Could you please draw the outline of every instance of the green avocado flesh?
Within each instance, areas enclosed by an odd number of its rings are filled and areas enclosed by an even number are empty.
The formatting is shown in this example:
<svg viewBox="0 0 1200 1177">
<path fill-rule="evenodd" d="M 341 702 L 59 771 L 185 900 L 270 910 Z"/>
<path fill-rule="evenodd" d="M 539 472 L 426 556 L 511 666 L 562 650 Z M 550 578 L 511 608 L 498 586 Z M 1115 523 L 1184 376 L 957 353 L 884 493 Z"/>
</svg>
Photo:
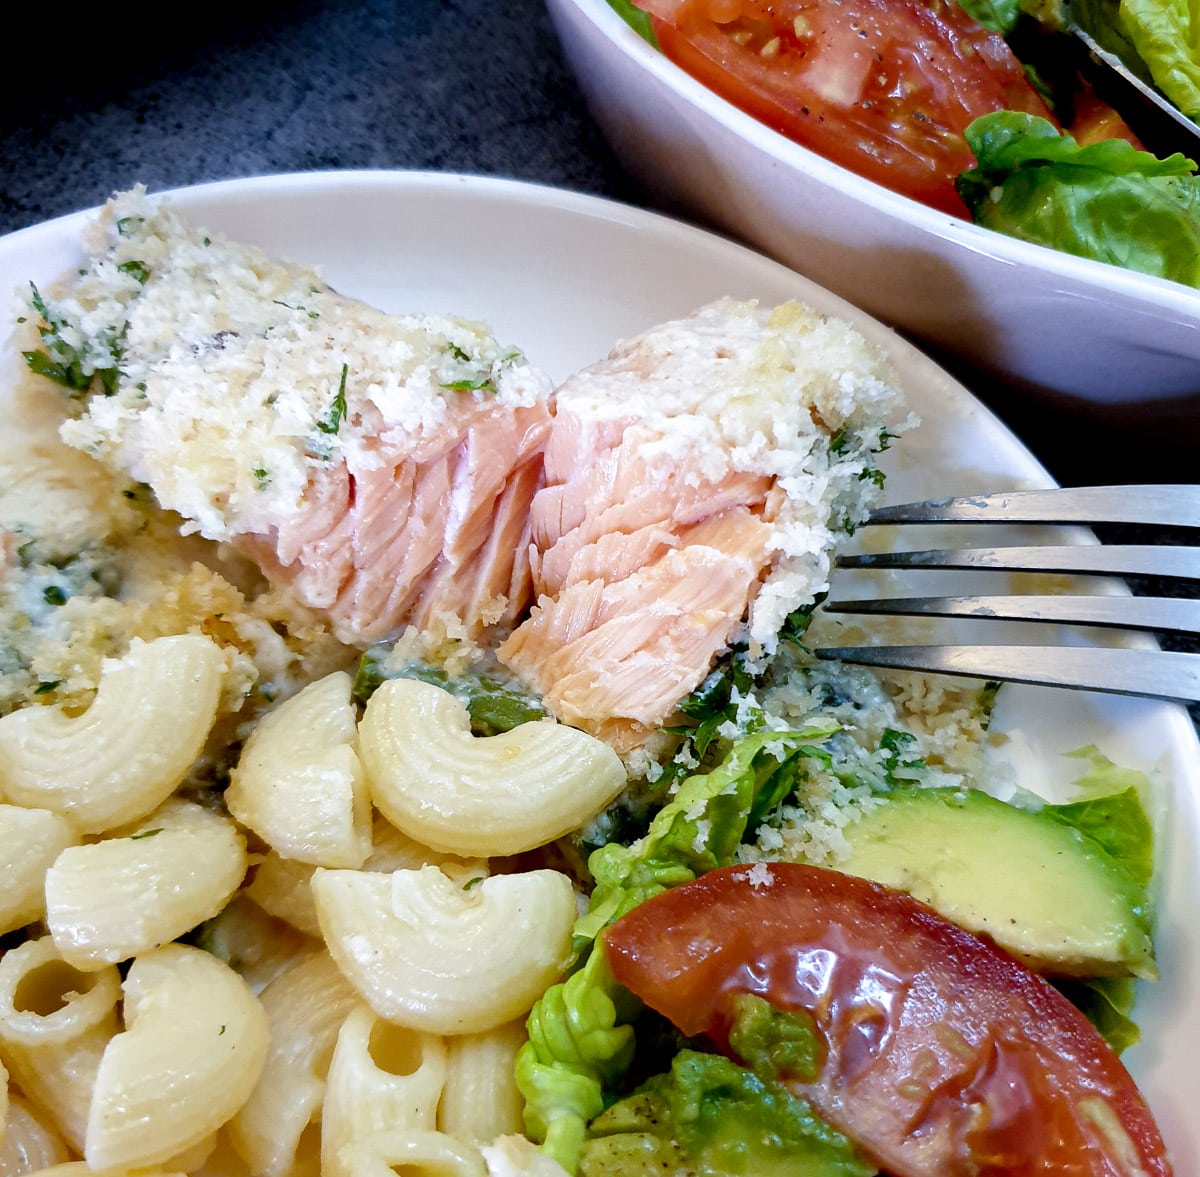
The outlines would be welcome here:
<svg viewBox="0 0 1200 1177">
<path fill-rule="evenodd" d="M 963 928 L 987 937 L 1040 972 L 1072 976 L 1156 976 L 1148 904 L 1144 889 L 1095 840 L 1044 812 L 1021 810 L 976 790 L 913 789 L 898 791 L 844 830 L 851 851 L 837 868 L 911 894 Z"/>
<path fill-rule="evenodd" d="M 684 1050 L 675 1057 L 670 1070 L 649 1080 L 639 1090 L 610 1107 L 592 1122 L 579 1165 L 579 1177 L 663 1177 L 670 1174 L 697 1177 L 869 1177 L 876 1172 L 847 1139 L 822 1122 L 808 1106 L 770 1079 L 762 1079 L 723 1056 Z"/>
</svg>

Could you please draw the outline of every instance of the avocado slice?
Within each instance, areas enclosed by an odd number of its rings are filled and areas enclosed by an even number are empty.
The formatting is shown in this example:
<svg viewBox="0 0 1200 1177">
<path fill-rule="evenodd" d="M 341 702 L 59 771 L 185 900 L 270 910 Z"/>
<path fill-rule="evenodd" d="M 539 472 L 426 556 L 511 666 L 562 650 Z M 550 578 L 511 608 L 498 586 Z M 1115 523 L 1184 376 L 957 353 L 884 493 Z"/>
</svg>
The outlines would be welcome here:
<svg viewBox="0 0 1200 1177">
<path fill-rule="evenodd" d="M 963 928 L 986 936 L 1037 971 L 1065 976 L 1119 976 L 1156 977 L 1147 891 L 1094 839 L 1045 811 L 1021 810 L 976 789 L 906 788 L 895 791 L 844 829 L 850 856 L 837 864 L 838 869 L 909 893 Z"/>
<path fill-rule="evenodd" d="M 661 1177 L 665 1174 L 713 1177 L 871 1177 L 878 1171 L 847 1138 L 822 1121 L 805 1101 L 794 1096 L 773 1079 L 761 1077 L 721 1055 L 684 1049 L 674 1057 L 669 1071 L 652 1077 L 636 1091 L 610 1107 L 593 1120 L 580 1158 L 579 1177 Z"/>
</svg>

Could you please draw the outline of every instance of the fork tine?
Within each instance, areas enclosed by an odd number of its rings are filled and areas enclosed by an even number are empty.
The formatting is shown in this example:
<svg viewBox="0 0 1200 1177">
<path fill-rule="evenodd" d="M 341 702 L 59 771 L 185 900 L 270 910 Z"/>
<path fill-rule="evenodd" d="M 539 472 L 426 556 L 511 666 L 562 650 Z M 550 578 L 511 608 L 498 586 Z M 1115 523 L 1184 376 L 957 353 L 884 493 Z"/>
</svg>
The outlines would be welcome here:
<svg viewBox="0 0 1200 1177">
<path fill-rule="evenodd" d="M 1200 580 L 1200 548 L 1164 545 L 1072 545 L 1068 546 L 1018 546 L 998 548 L 940 549 L 910 552 L 883 552 L 838 556 L 837 565 L 842 568 L 923 569 L 965 569 L 1120 575 L 1144 575 L 1181 579 Z"/>
<path fill-rule="evenodd" d="M 1193 703 L 1200 702 L 1200 655 L 1162 651 L 1084 647 L 1016 646 L 872 646 L 864 647 L 825 647 L 815 651 L 819 658 L 886 668 L 1080 689 Z"/>
<path fill-rule="evenodd" d="M 1171 633 L 1200 633 L 1200 600 L 1122 596 L 1052 596 L 1030 595 L 1006 595 L 944 596 L 827 601 L 822 605 L 825 612 L 857 614 L 980 618 L 1085 625 Z"/>
<path fill-rule="evenodd" d="M 1166 485 L 1139 485 L 1069 488 L 1006 492 L 950 498 L 879 508 L 870 514 L 867 523 L 937 523 L 941 522 L 1085 524 L 1096 523 L 1139 523 L 1200 528 L 1200 484 Z"/>
</svg>

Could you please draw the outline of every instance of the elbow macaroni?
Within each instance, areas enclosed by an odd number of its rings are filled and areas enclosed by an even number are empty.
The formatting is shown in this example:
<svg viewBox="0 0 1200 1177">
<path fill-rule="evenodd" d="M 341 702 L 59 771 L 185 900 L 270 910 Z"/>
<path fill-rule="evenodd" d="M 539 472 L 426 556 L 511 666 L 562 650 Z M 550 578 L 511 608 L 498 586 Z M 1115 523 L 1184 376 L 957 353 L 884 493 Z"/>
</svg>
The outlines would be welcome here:
<svg viewBox="0 0 1200 1177">
<path fill-rule="evenodd" d="M 394 1177 L 399 1172 L 408 1177 L 487 1177 L 487 1166 L 479 1150 L 442 1133 L 433 1131 L 408 1131 L 393 1129 L 376 1133 L 355 1142 L 344 1151 L 344 1172 L 359 1177 Z"/>
<path fill-rule="evenodd" d="M 92 1169 L 119 1166 L 141 1168 L 157 1165 L 206 1140 L 245 1104 L 263 1069 L 269 1043 L 269 1023 L 262 1006 L 237 974 L 211 954 L 184 945 L 167 945 L 136 958 L 124 981 L 124 1030 L 112 1037 L 101 1059 L 87 1121 L 84 1157 Z"/>
<path fill-rule="evenodd" d="M 436 1125 L 437 1109 L 446 1077 L 446 1047 L 440 1036 L 391 1024 L 378 1017 L 367 1005 L 359 1002 L 346 1018 L 339 1031 L 327 1078 L 322 1124 L 321 1168 L 323 1177 L 358 1177 L 361 1172 L 353 1152 L 365 1141 L 388 1130 L 431 1133 Z"/>
<path fill-rule="evenodd" d="M 45 913 L 45 873 L 63 850 L 79 841 L 79 836 L 67 820 L 45 809 L 31 809 L 16 805 L 0 804 L 0 877 L 5 881 L 0 896 L 0 934 L 8 933 L 42 918 Z"/>
<path fill-rule="evenodd" d="M 69 1161 L 71 1155 L 66 1143 L 44 1114 L 19 1095 L 9 1094 L 3 1136 L 0 1140 L 0 1177 L 22 1177 L 26 1174 L 42 1172 Z"/>
<path fill-rule="evenodd" d="M 383 683 L 370 698 L 360 729 L 360 750 L 375 804 L 394 825 L 420 842 L 440 851 L 481 856 L 516 854 L 541 846 L 581 826 L 604 808 L 624 787 L 627 774 L 613 749 L 582 731 L 550 721 L 529 722 L 493 737 L 473 737 L 467 707 L 447 691 L 420 681 L 397 679 Z"/>
<path fill-rule="evenodd" d="M 491 872 L 490 857 L 537 847 L 587 820 L 624 785 L 624 772 L 611 750 L 579 732 L 546 721 L 484 740 L 471 736 L 454 697 L 420 683 L 389 683 L 356 725 L 345 673 L 330 673 L 281 704 L 251 731 L 225 797 L 231 815 L 174 795 L 210 734 L 226 669 L 221 649 L 209 638 L 185 635 L 133 644 L 125 657 L 105 662 L 94 702 L 80 715 L 37 705 L 0 719 L 0 843 L 7 888 L 0 900 L 0 933 L 28 927 L 25 941 L 0 954 L 0 1079 L 0 1177 L 43 1174 L 154 1177 L 200 1171 L 265 1177 L 358 1177 L 368 1173 L 479 1177 L 510 1165 L 508 1140 L 526 1144 L 513 1061 L 526 1036 L 521 1018 L 570 963 L 577 898 L 568 875 L 549 869 Z M 372 787 L 384 813 L 373 814 L 358 747 L 373 767 Z M 520 1162 L 532 1173 L 547 1159 L 533 1149 Z M 205 951 L 175 941 L 192 932 Z"/>
<path fill-rule="evenodd" d="M 263 989 L 260 998 L 270 1023 L 270 1042 L 263 1071 L 247 1102 L 237 1112 L 229 1126 L 230 1141 L 253 1173 L 265 1177 L 283 1177 L 292 1170 L 304 1131 L 321 1118 L 329 1065 L 341 1025 L 359 1000 L 326 952 L 317 950 L 302 958 Z"/>
<path fill-rule="evenodd" d="M 63 850 L 45 876 L 46 920 L 55 944 L 64 960 L 82 970 L 101 968 L 172 941 L 218 913 L 241 884 L 247 865 L 245 839 L 227 818 L 187 801 L 170 801 L 128 834 Z"/>
<path fill-rule="evenodd" d="M 265 716 L 251 732 L 224 796 L 232 816 L 257 833 L 283 857 L 321 866 L 359 868 L 371 850 L 371 807 L 355 747 L 356 723 L 350 699 L 351 679 L 345 672 L 336 672 L 308 686 Z"/>
<path fill-rule="evenodd" d="M 0 1056 L 22 1092 L 51 1119 L 57 1130 L 78 1153 L 83 1151 L 89 1108 L 103 1052 L 119 1027 L 120 978 L 115 967 L 85 974 L 65 964 L 47 935 L 9 950 L 0 961 Z"/>
<path fill-rule="evenodd" d="M 452 878 L 436 866 L 398 871 L 389 875 L 354 871 L 317 871 L 312 883 L 320 923 L 329 951 L 345 976 L 378 1015 L 395 1023 L 440 1034 L 481 1033 L 526 1013 L 546 988 L 560 977 L 571 958 L 571 929 L 578 912 L 571 881 L 561 872 L 543 870 L 466 880 Z"/>
<path fill-rule="evenodd" d="M 438 1130 L 457 1138 L 483 1144 L 505 1135 L 520 1133 L 523 1129 L 524 1102 L 515 1082 L 515 1061 L 517 1053 L 528 1039 L 524 1023 L 517 1020 L 483 1033 L 460 1035 L 447 1039 L 447 1077 L 438 1112 Z"/>
<path fill-rule="evenodd" d="M 216 715 L 225 663 L 219 647 L 207 637 L 187 634 L 133 643 L 124 658 L 105 661 L 94 701 L 82 715 L 70 717 L 61 706 L 29 706 L 0 718 L 0 793 L 15 804 L 49 810 L 68 819 L 82 833 L 95 833 L 136 821 L 153 810 L 173 793 L 200 752 Z"/>
</svg>

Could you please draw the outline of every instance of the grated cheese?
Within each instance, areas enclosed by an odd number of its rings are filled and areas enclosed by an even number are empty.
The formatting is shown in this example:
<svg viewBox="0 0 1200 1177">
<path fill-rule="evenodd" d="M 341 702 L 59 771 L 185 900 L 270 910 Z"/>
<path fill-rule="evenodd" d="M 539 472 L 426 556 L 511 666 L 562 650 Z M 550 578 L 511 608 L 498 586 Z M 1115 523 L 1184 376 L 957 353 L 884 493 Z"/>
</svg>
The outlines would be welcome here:
<svg viewBox="0 0 1200 1177">
<path fill-rule="evenodd" d="M 340 460 L 356 475 L 379 467 L 389 434 L 417 441 L 441 428 L 459 397 L 527 407 L 548 396 L 551 383 L 515 349 L 502 347 L 483 325 L 443 315 L 389 315 L 332 291 L 313 268 L 269 258 L 264 252 L 194 229 L 140 188 L 113 197 L 88 239 L 94 255 L 85 273 L 52 302 L 64 341 L 81 350 L 93 370 L 119 339 L 120 367 L 115 396 L 91 396 L 81 417 L 62 425 L 63 440 L 153 486 L 161 504 L 185 517 L 185 527 L 217 541 L 262 531 L 296 513 L 313 469 Z"/>
</svg>

